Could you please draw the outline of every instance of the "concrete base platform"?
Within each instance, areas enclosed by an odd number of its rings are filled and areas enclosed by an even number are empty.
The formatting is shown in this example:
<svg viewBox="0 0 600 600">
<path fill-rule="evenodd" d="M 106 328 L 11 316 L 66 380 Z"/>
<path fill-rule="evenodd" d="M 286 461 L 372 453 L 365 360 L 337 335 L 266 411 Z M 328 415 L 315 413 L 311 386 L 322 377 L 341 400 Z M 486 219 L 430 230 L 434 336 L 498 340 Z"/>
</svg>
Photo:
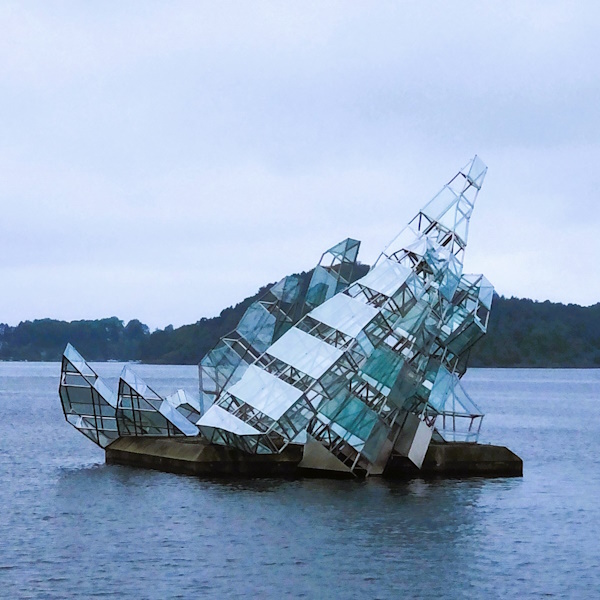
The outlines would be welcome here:
<svg viewBox="0 0 600 600">
<path fill-rule="evenodd" d="M 456 442 L 454 443 L 432 443 L 429 447 L 420 471 L 404 457 L 392 455 L 384 472 L 384 477 L 398 479 L 420 478 L 477 477 L 523 477 L 523 460 L 506 447 L 500 446 Z"/>
<path fill-rule="evenodd" d="M 134 437 L 121 437 L 109 445 L 105 451 L 107 463 L 143 467 L 168 472 L 204 476 L 271 477 L 297 477 L 297 465 L 302 459 L 303 451 L 301 446 L 290 446 L 279 455 L 249 455 L 235 449 L 222 446 L 208 444 L 192 438 Z"/>
<path fill-rule="evenodd" d="M 301 468 L 299 464 L 303 457 L 303 445 L 290 445 L 279 455 L 249 455 L 228 447 L 207 444 L 193 438 L 131 437 L 121 437 L 106 448 L 106 463 L 119 464 L 153 469 L 167 472 L 216 477 L 220 476 L 235 477 L 328 477 L 353 476 L 345 473 Z M 402 479 L 434 477 L 521 477 L 523 473 L 523 461 L 506 447 L 463 443 L 431 443 L 420 471 L 407 459 L 400 456 L 392 456 L 383 474 L 387 479 Z"/>
</svg>

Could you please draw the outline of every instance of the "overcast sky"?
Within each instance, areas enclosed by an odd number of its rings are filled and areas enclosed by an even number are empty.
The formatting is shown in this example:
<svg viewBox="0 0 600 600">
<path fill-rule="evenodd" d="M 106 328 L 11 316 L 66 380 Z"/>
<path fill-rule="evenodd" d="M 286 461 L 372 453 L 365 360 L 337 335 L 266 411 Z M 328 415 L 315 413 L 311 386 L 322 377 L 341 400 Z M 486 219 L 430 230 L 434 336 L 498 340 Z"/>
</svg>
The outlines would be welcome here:
<svg viewBox="0 0 600 600">
<path fill-rule="evenodd" d="M 600 205 L 600 5 L 595 2 L 326 2 L 156 2 L 112 2 L 2 2 L 0 8 L 0 321 L 15 325 L 25 319 L 138 318 L 154 328 L 194 322 L 236 302 L 289 273 L 312 268 L 324 250 L 348 236 L 363 241 L 359 258 L 367 263 L 475 152 L 490 166 L 471 224 L 465 271 L 485 273 L 501 295 L 586 304 L 600 302 Z"/>
</svg>

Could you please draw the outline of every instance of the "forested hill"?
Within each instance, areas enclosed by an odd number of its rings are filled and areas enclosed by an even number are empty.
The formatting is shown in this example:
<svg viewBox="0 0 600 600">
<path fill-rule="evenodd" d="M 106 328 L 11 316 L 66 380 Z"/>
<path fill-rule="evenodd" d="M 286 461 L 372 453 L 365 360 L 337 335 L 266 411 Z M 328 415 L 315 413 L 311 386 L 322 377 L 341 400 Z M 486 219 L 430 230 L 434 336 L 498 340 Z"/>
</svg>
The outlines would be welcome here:
<svg viewBox="0 0 600 600">
<path fill-rule="evenodd" d="M 218 317 L 204 318 L 193 324 L 175 329 L 171 326 L 151 333 L 146 325 L 135 319 L 126 324 L 115 317 L 97 320 L 66 322 L 48 319 L 22 322 L 14 328 L 0 323 L 0 360 L 58 361 L 67 342 L 71 342 L 86 359 L 93 361 L 116 360 L 122 361 L 135 360 L 150 363 L 177 364 L 196 364 L 221 336 L 233 329 L 247 307 L 267 289 L 266 285 L 254 295 L 234 306 L 224 309 Z M 586 307 L 495 296 L 488 333 L 472 351 L 470 365 L 482 367 L 563 367 L 600 368 L 600 304 Z M 301 274 L 305 278 L 310 277 L 310 272 Z"/>
<path fill-rule="evenodd" d="M 528 299 L 508 298 L 495 296 L 490 317 L 487 334 L 483 338 L 472 350 L 470 365 L 484 367 L 557 367 L 600 368 L 600 303 L 587 307 L 571 304 L 567 305 L 549 302 L 536 302 Z"/>
</svg>

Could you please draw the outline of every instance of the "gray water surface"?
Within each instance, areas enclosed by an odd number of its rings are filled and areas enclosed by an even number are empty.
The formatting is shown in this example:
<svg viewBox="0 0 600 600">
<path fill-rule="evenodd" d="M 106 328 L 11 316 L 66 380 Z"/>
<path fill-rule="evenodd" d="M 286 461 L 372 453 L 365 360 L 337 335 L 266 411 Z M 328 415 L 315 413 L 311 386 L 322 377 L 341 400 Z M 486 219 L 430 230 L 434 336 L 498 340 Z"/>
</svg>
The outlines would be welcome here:
<svg viewBox="0 0 600 600">
<path fill-rule="evenodd" d="M 464 380 L 468 391 L 487 414 L 482 429 L 486 441 L 507 445 L 525 460 L 525 478 L 395 482 L 371 479 L 364 482 L 315 480 L 208 480 L 103 464 L 104 453 L 64 421 L 57 394 L 59 365 L 55 363 L 0 363 L 0 598 L 480 598 L 600 598 L 600 416 L 600 370 L 470 370 Z M 133 366 L 160 393 L 180 387 L 197 392 L 197 372 L 195 366 Z M 98 371 L 114 384 L 122 364 L 97 364 Z"/>
</svg>

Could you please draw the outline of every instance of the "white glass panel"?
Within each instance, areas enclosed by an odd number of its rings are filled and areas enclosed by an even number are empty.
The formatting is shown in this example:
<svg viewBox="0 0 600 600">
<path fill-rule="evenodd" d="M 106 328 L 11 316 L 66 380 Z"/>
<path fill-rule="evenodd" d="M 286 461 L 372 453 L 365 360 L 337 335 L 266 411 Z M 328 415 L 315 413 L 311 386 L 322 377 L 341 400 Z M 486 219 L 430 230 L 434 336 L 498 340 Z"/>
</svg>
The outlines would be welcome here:
<svg viewBox="0 0 600 600">
<path fill-rule="evenodd" d="M 418 256 L 424 256 L 427 251 L 428 247 L 428 238 L 424 236 L 420 236 L 412 242 L 405 245 L 404 249 Z"/>
<path fill-rule="evenodd" d="M 481 188 L 484 179 L 487 171 L 487 167 L 480 158 L 476 155 L 472 161 L 470 167 L 468 174 L 468 177 L 473 183 L 477 188 Z"/>
<path fill-rule="evenodd" d="M 341 426 L 334 422 L 331 422 L 329 426 L 335 433 L 341 437 L 351 446 L 357 451 L 361 451 L 364 445 L 364 441 L 349 432 Z"/>
<path fill-rule="evenodd" d="M 384 256 L 390 256 L 396 252 L 405 248 L 419 238 L 423 236 L 415 225 L 410 224 L 399 232 L 395 238 L 384 248 L 383 253 L 377 260 L 376 265 L 378 265 Z"/>
<path fill-rule="evenodd" d="M 248 435 L 259 434 L 258 430 L 228 412 L 219 406 L 213 405 L 199 420 L 196 425 L 200 426 L 213 427 L 221 429 L 240 435 Z"/>
<path fill-rule="evenodd" d="M 251 365 L 245 373 L 241 380 L 229 389 L 229 393 L 250 405 L 273 419 L 278 420 L 302 395 L 302 391 L 258 367 Z"/>
<path fill-rule="evenodd" d="M 165 400 L 160 404 L 159 412 L 170 422 L 187 436 L 196 436 L 199 432 L 198 428 L 189 421 L 170 404 L 169 401 Z"/>
<path fill-rule="evenodd" d="M 294 367 L 316 379 L 320 378 L 330 366 L 334 364 L 342 355 L 342 351 L 294 327 L 287 332 L 267 350 L 268 354 Z"/>
<path fill-rule="evenodd" d="M 445 186 L 422 210 L 424 214 L 436 221 L 440 220 L 458 200 L 458 195 L 449 186 Z M 456 211 L 452 208 L 452 215 Z"/>
<path fill-rule="evenodd" d="M 411 273 L 410 269 L 391 259 L 385 258 L 381 258 L 377 265 L 371 269 L 368 274 L 356 282 L 376 291 L 391 297 L 400 287 L 406 280 Z"/>
<path fill-rule="evenodd" d="M 491 309 L 492 301 L 493 299 L 494 289 L 490 282 L 484 277 L 481 277 L 481 285 L 479 295 L 479 300 L 486 308 Z"/>
<path fill-rule="evenodd" d="M 125 382 L 142 396 L 145 396 L 145 394 L 147 387 L 146 383 L 139 377 L 130 369 L 126 365 L 122 371 L 120 377 Z"/>
<path fill-rule="evenodd" d="M 309 316 L 335 329 L 352 337 L 356 337 L 360 332 L 378 313 L 377 309 L 345 294 L 341 293 L 336 295 L 309 313 Z"/>
<path fill-rule="evenodd" d="M 166 400 L 175 408 L 183 404 L 188 404 L 199 412 L 201 407 L 198 401 L 192 395 L 188 395 L 184 390 L 180 389 L 166 397 Z"/>
<path fill-rule="evenodd" d="M 93 386 L 103 399 L 114 408 L 118 407 L 117 406 L 117 397 L 115 393 L 107 387 L 103 380 L 98 377 L 95 382 Z"/>
<path fill-rule="evenodd" d="M 80 373 L 87 377 L 96 377 L 96 374 L 87 363 L 85 360 L 73 346 L 69 343 L 64 351 L 64 355 L 73 365 Z"/>
</svg>

